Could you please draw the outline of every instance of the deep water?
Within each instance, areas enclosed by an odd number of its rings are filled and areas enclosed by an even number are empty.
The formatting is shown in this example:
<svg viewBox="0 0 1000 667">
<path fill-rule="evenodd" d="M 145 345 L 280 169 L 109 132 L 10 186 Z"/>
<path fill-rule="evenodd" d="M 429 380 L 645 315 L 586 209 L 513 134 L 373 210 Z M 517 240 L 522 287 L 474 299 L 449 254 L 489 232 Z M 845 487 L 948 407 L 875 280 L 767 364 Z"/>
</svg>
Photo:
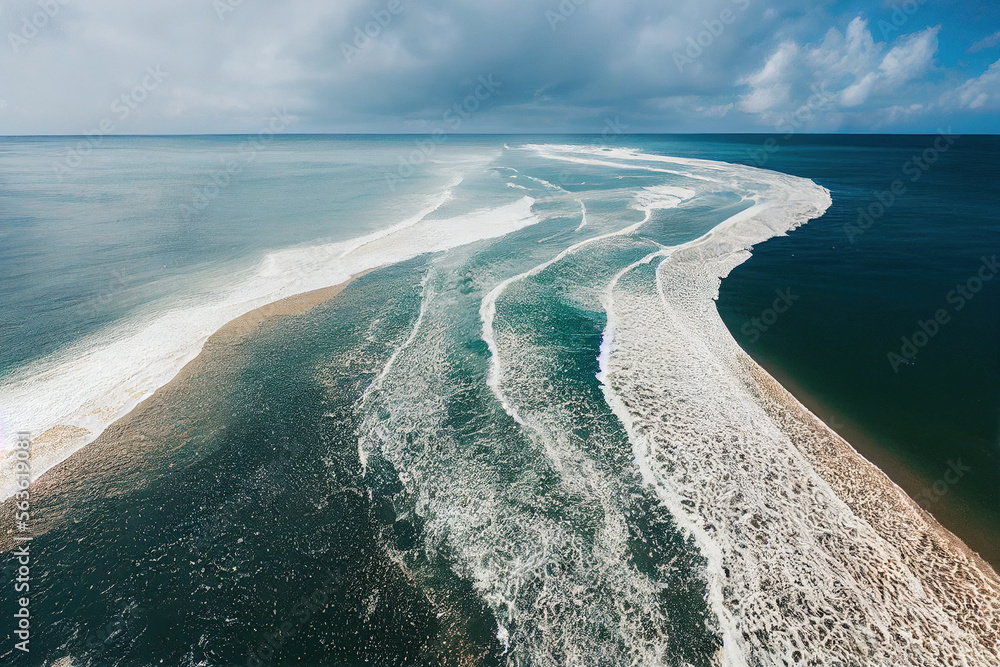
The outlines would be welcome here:
<svg viewBox="0 0 1000 667">
<path fill-rule="evenodd" d="M 1000 294 L 1000 277 L 987 268 L 981 291 L 964 296 L 958 287 L 976 288 L 980 273 L 1000 252 L 1000 209 L 997 205 L 997 183 L 1000 178 L 1000 137 L 962 136 L 924 170 L 917 160 L 939 140 L 934 136 L 805 136 L 783 139 L 763 166 L 813 179 L 831 190 L 834 203 L 825 216 L 756 248 L 752 259 L 735 269 L 722 285 L 718 309 L 739 343 L 863 453 L 888 472 L 916 500 L 996 566 L 1000 565 Z M 768 136 L 711 138 L 711 153 L 721 159 L 756 165 Z M 794 302 L 768 325 L 776 299 L 790 289 Z M 888 200 L 895 180 L 906 189 L 882 213 L 877 205 Z M 938 310 L 946 311 L 947 323 L 932 326 Z M 910 349 L 902 338 L 926 344 Z"/>
<path fill-rule="evenodd" d="M 46 171 L 62 147 L 54 140 L 0 140 L 0 391 L 15 377 L 34 379 L 39 364 L 104 373 L 83 351 L 124 344 L 119 336 L 168 311 L 191 313 L 204 298 L 241 281 L 313 277 L 346 256 L 324 249 L 424 213 L 411 227 L 365 244 L 378 269 L 352 282 L 340 296 L 301 315 L 276 318 L 224 345 L 210 344 L 194 368 L 38 481 L 32 504 L 32 655 L 0 645 L 3 664 L 182 665 L 360 665 L 709 664 L 723 643 L 709 598 L 707 559 L 638 470 L 636 449 L 607 402 L 600 365 L 609 326 L 610 286 L 625 267 L 638 266 L 623 284 L 655 290 L 662 248 L 691 241 L 749 207 L 743 172 L 656 161 L 601 164 L 603 147 L 745 164 L 814 180 L 831 191 L 833 205 L 822 217 L 760 246 L 722 282 L 717 308 L 740 345 L 920 503 L 993 563 L 1000 563 L 1000 277 L 991 274 L 1000 235 L 996 193 L 1000 140 L 988 137 L 735 136 L 453 137 L 440 157 L 387 193 L 385 175 L 418 138 L 281 138 L 193 220 L 181 213 L 215 160 L 236 150 L 236 138 L 118 138 L 64 184 Z M 582 144 L 590 149 L 552 156 L 524 144 Z M 936 142 L 948 148 L 922 168 L 913 159 Z M 489 232 L 520 210 L 525 217 L 502 238 Z M 56 408 L 76 397 L 39 391 L 37 401 Z M 648 395 L 682 415 L 686 397 Z M 0 403 L 0 431 L 20 428 Z M 3 554 L 6 581 L 17 563 Z"/>
<path fill-rule="evenodd" d="M 420 261 L 362 278 L 337 300 L 298 317 L 274 320 L 253 335 L 208 356 L 204 369 L 190 385 L 137 414 L 141 425 L 97 455 L 102 466 L 36 503 L 36 517 L 57 524 L 31 544 L 38 587 L 32 590 L 32 614 L 59 622 L 39 624 L 31 643 L 32 656 L 73 657 L 74 664 L 319 665 L 499 664 L 494 622 L 467 585 L 444 568 L 435 568 L 432 580 L 409 580 L 392 559 L 395 553 L 413 550 L 419 525 L 397 520 L 390 496 L 369 493 L 381 487 L 361 480 L 352 406 L 412 324 L 419 302 Z M 142 451 L 142 462 L 124 467 L 113 460 Z M 44 660 L 13 655 L 4 646 L 5 660 L 17 657 L 20 664 L 42 664 Z"/>
</svg>

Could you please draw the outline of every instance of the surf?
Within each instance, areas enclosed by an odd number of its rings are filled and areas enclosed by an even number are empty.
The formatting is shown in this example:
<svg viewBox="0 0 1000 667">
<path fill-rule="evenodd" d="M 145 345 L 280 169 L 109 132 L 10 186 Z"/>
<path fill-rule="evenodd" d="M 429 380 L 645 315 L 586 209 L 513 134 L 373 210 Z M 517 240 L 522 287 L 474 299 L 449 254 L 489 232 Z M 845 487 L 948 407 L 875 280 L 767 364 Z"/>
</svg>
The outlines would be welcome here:
<svg viewBox="0 0 1000 667">
<path fill-rule="evenodd" d="M 739 348 L 714 309 L 720 280 L 750 256 L 749 248 L 821 215 L 831 203 L 828 191 L 806 180 L 734 165 L 729 175 L 755 204 L 693 242 L 665 250 L 625 269 L 609 287 L 604 300 L 609 323 L 602 349 L 600 376 L 608 401 L 629 432 L 643 476 L 699 546 L 709 563 L 710 599 L 725 634 L 722 664 L 761 664 L 778 658 L 794 663 L 820 659 L 934 665 L 950 660 L 983 665 L 997 660 L 996 636 L 967 611 L 979 586 L 998 591 L 996 575 L 959 550 L 948 550 L 974 574 L 957 576 L 945 562 L 913 548 L 913 541 L 876 518 L 870 509 L 885 502 L 873 500 L 889 492 L 898 498 L 904 494 L 884 478 L 848 488 L 837 480 L 849 469 L 867 477 L 874 468 L 772 381 Z M 922 520 L 912 502 L 895 503 L 896 516 L 918 535 L 943 547 L 950 543 L 942 528 Z M 848 626 L 824 625 L 821 619 L 841 619 L 845 616 L 868 620 Z M 913 638 L 949 636 L 947 644 L 927 645 Z M 839 442 L 837 457 L 831 460 L 823 441 Z"/>
<path fill-rule="evenodd" d="M 353 240 L 270 252 L 253 270 L 228 282 L 215 293 L 184 295 L 162 311 L 117 323 L 100 334 L 78 342 L 50 357 L 15 371 L 0 384 L 0 401 L 8 428 L 33 433 L 33 474 L 38 477 L 96 439 L 107 428 L 169 382 L 199 354 L 207 339 L 224 325 L 249 312 L 279 300 L 342 283 L 363 272 L 419 256 L 507 234 L 539 221 L 531 210 L 534 199 L 525 196 L 495 208 L 479 209 L 449 218 L 433 217 L 462 181 L 455 178 L 417 214 L 388 229 Z M 17 490 L 12 471 L 15 462 L 9 451 L 0 464 L 3 480 L 0 493 L 5 500 Z"/>
</svg>

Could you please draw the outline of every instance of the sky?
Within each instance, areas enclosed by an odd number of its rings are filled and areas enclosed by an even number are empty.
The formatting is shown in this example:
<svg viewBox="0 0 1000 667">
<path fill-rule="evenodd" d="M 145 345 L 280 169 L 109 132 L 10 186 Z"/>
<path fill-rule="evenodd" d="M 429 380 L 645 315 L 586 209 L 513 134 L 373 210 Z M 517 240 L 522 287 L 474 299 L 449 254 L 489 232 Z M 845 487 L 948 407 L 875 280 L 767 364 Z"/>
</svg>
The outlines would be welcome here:
<svg viewBox="0 0 1000 667">
<path fill-rule="evenodd" d="M 289 133 L 600 133 L 767 132 L 998 133 L 1000 126 L 1000 4 L 995 0 L 887 0 L 883 2 L 808 0 L 173 0 L 5 0 L 0 9 L 0 135 L 257 133 L 271 125 Z"/>
</svg>

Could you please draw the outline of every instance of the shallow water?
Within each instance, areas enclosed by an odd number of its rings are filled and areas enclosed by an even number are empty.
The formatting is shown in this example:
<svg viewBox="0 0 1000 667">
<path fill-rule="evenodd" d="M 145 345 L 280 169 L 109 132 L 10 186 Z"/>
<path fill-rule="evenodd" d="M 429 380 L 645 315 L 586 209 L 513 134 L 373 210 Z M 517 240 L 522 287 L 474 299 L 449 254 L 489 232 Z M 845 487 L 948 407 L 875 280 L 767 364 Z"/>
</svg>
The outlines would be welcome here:
<svg viewBox="0 0 1000 667">
<path fill-rule="evenodd" d="M 52 330 L 52 349 L 9 351 L 0 396 L 9 432 L 69 425 L 91 431 L 74 439 L 36 438 L 35 453 L 57 467 L 37 484 L 34 613 L 47 621 L 35 638 L 38 655 L 87 664 L 435 664 L 756 664 L 811 655 L 933 664 L 950 651 L 977 659 L 992 649 L 976 640 L 974 622 L 947 603 L 964 600 L 970 585 L 923 555 L 903 568 L 893 532 L 865 515 L 864 503 L 833 484 L 824 465 L 758 395 L 713 305 L 719 278 L 748 257 L 744 249 L 824 214 L 831 195 L 809 180 L 692 157 L 733 159 L 743 146 L 701 140 L 629 139 L 647 152 L 559 142 L 473 139 L 454 142 L 410 179 L 385 181 L 414 139 L 368 140 L 282 139 L 203 210 L 206 242 L 180 254 L 178 277 L 151 275 L 99 302 L 93 327 L 59 327 L 60 303 L 95 289 L 84 280 L 68 295 L 63 280 L 22 257 L 54 194 L 8 197 L 34 212 L 1 267 L 30 276 L 39 293 L 22 304 L 38 329 Z M 208 350 L 194 375 L 170 386 L 87 446 L 108 424 L 172 378 L 217 326 L 259 304 L 388 264 L 352 283 L 339 297 L 300 316 L 274 319 L 243 340 Z M 236 140 L 211 140 L 188 152 L 184 139 L 134 139 L 115 147 L 133 167 L 144 160 L 173 160 L 159 192 L 180 192 Z M 176 253 L 173 246 L 108 223 L 106 243 L 136 256 Z M 52 192 L 90 189 L 108 166 L 97 157 L 73 185 L 49 183 Z M 4 156 L 27 174 L 50 147 L 16 146 Z M 173 358 L 139 374 L 151 335 Z M 233 209 L 225 202 L 250 189 L 266 208 Z M 826 613 L 849 624 L 834 633 L 810 627 Z M 902 506 L 898 515 L 918 532 L 926 528 Z M 57 263 L 58 244 L 32 251 Z M 73 227 L 55 225 L 48 233 L 75 239 Z M 906 634 L 933 636 L 931 650 Z"/>
</svg>

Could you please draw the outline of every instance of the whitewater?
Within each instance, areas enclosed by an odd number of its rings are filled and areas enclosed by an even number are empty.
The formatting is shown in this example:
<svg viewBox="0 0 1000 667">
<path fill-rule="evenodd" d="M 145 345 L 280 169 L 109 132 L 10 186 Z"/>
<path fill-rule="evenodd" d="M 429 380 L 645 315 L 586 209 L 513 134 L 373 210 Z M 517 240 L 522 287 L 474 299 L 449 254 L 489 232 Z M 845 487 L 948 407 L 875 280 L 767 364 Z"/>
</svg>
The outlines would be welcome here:
<svg viewBox="0 0 1000 667">
<path fill-rule="evenodd" d="M 459 572 L 472 579 L 498 617 L 498 636 L 511 653 L 510 664 L 612 664 L 624 654 L 632 664 L 659 664 L 679 652 L 675 639 L 647 631 L 670 624 L 655 591 L 681 584 L 640 572 L 630 563 L 628 537 L 621 529 L 631 510 L 618 496 L 638 493 L 621 471 L 606 470 L 601 437 L 573 438 L 587 412 L 585 393 L 560 395 L 561 352 L 525 311 L 545 312 L 532 291 L 559 280 L 562 300 L 607 314 L 597 358 L 603 399 L 626 430 L 634 467 L 656 504 L 694 545 L 703 560 L 704 594 L 711 611 L 706 623 L 720 643 L 710 662 L 722 665 L 839 664 L 994 664 L 998 655 L 997 615 L 1000 584 L 994 571 L 914 504 L 904 493 L 769 377 L 737 345 L 714 309 L 720 280 L 750 256 L 750 248 L 819 216 L 831 205 L 830 193 L 808 180 L 737 165 L 651 155 L 632 150 L 532 144 L 522 148 L 548 161 L 680 177 L 670 184 L 635 189 L 630 205 L 642 218 L 581 240 L 530 268 L 494 282 L 482 276 L 484 296 L 476 309 L 491 362 L 481 379 L 537 460 L 527 467 L 553 470 L 561 491 L 602 519 L 555 525 L 517 507 L 540 499 L 513 498 L 492 470 L 467 461 L 446 473 L 427 449 L 448 460 L 462 460 L 462 443 L 444 437 L 450 355 L 436 331 L 462 326 L 442 307 L 436 325 L 427 300 L 402 357 L 410 356 L 409 369 L 384 379 L 383 403 L 364 407 L 369 421 L 360 441 L 365 450 L 378 451 L 406 474 L 401 476 L 430 535 L 457 553 Z M 693 240 L 673 245 L 641 237 L 655 210 L 677 210 L 691 199 L 722 190 L 736 197 L 738 210 Z M 581 205 L 582 231 L 588 210 L 575 193 L 533 176 L 546 190 L 561 189 L 565 201 Z M 431 285 L 424 299 L 448 299 Z"/>
<path fill-rule="evenodd" d="M 390 559 L 431 598 L 443 595 L 444 571 L 467 582 L 492 616 L 502 661 L 510 665 L 991 665 L 1000 664 L 1000 577 L 767 374 L 738 345 L 715 309 L 720 282 L 759 245 L 822 216 L 832 203 L 830 191 L 805 178 L 723 162 L 666 156 L 629 148 L 514 142 L 456 166 L 442 159 L 435 187 L 398 220 L 351 239 L 271 250 L 258 264 L 211 291 L 186 294 L 157 311 L 137 314 L 0 379 L 0 401 L 9 440 L 17 430 L 33 432 L 36 475 L 68 459 L 173 379 L 223 325 L 267 303 L 341 283 L 367 271 L 426 257 L 419 281 L 419 309 L 395 349 L 350 409 L 359 423 L 349 448 L 357 452 L 359 488 L 393 499 L 394 521 L 418 525 L 417 547 L 385 546 Z M 5 499 L 14 493 L 14 459 L 9 451 L 0 465 Z"/>
<path fill-rule="evenodd" d="M 32 473 L 38 477 L 96 439 L 103 431 L 165 385 L 199 354 L 208 338 L 227 323 L 257 308 L 290 297 L 342 283 L 356 275 L 383 265 L 398 263 L 424 253 L 438 252 L 478 240 L 500 236 L 538 222 L 531 211 L 532 199 L 526 196 L 505 206 L 472 211 L 450 219 L 428 219 L 447 202 L 462 178 L 455 178 L 417 214 L 389 228 L 354 240 L 269 253 L 255 269 L 235 279 L 219 294 L 190 296 L 180 305 L 144 318 L 131 318 L 104 332 L 77 342 L 51 357 L 17 370 L 0 383 L 0 402 L 8 428 L 4 459 L 0 465 L 0 498 L 10 498 L 17 489 L 13 443 L 17 431 L 32 433 Z"/>
</svg>

